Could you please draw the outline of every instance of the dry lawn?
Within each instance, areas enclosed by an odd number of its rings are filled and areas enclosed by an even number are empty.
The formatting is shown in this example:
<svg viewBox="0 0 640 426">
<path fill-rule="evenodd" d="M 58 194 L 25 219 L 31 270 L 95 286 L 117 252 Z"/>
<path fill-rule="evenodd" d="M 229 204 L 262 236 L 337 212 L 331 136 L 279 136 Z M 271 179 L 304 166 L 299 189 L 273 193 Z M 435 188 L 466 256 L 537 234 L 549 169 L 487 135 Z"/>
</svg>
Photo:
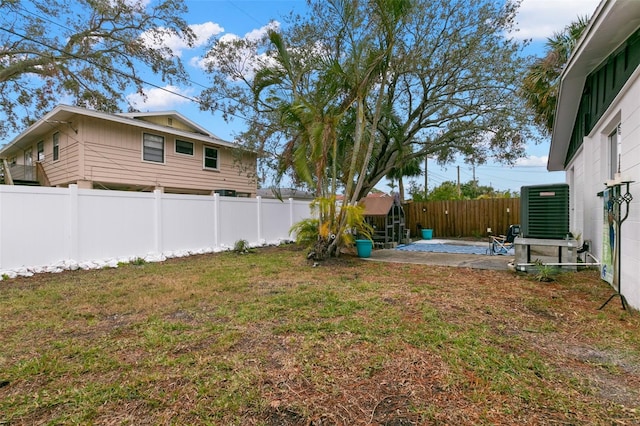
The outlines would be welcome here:
<svg viewBox="0 0 640 426">
<path fill-rule="evenodd" d="M 597 309 L 612 293 L 594 270 L 562 275 L 553 283 L 542 283 L 514 273 L 416 265 L 367 262 L 347 256 L 314 267 L 294 245 L 243 255 L 229 253 L 175 259 L 159 264 L 125 265 L 116 269 L 68 272 L 0 281 L 0 424 L 105 424 L 324 425 L 640 425 L 640 314 L 621 310 L 618 298 L 601 310 Z"/>
</svg>

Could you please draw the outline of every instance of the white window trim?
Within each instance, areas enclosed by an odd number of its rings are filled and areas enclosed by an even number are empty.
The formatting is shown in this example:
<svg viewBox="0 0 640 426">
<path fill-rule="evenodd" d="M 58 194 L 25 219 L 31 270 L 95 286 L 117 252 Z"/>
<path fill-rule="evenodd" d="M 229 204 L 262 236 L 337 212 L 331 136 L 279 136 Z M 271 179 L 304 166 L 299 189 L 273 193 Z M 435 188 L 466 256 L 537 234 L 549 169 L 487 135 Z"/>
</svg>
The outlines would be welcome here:
<svg viewBox="0 0 640 426">
<path fill-rule="evenodd" d="M 203 169 L 206 170 L 219 171 L 220 169 L 220 151 L 217 147 L 209 145 L 203 145 Z M 208 167 L 205 165 L 206 161 L 206 148 L 215 149 L 217 154 L 216 159 L 216 168 Z"/>
<path fill-rule="evenodd" d="M 195 156 L 195 143 L 190 141 L 179 139 L 174 139 L 174 150 L 175 154 L 180 155 L 192 157 Z M 177 146 L 178 142 L 190 143 L 192 146 L 192 153 L 190 154 L 179 152 L 177 150 Z"/>
<path fill-rule="evenodd" d="M 44 152 L 45 147 L 44 140 L 41 140 L 36 143 L 36 160 L 37 162 L 41 162 L 45 161 L 46 156 L 45 155 L 45 150 Z M 40 152 L 39 148 L 39 144 L 40 145 L 42 146 L 42 150 Z"/>
<path fill-rule="evenodd" d="M 166 164 L 166 138 L 163 136 L 148 132 L 143 132 L 141 140 L 141 158 L 142 162 L 150 164 Z M 163 147 L 162 152 L 162 157 L 163 157 L 161 162 L 150 160 L 144 160 L 145 147 L 144 142 L 145 144 L 145 134 L 153 136 L 162 138 Z"/>
<path fill-rule="evenodd" d="M 56 162 L 60 160 L 60 134 L 59 132 L 55 132 L 52 136 L 52 162 Z M 57 154 L 56 151 L 56 147 L 57 149 Z"/>
<path fill-rule="evenodd" d="M 621 157 L 621 142 L 620 127 L 619 125 L 607 136 L 607 141 L 608 149 L 607 147 L 608 167 L 608 179 L 615 179 L 615 177 L 619 171 L 620 167 Z"/>
</svg>

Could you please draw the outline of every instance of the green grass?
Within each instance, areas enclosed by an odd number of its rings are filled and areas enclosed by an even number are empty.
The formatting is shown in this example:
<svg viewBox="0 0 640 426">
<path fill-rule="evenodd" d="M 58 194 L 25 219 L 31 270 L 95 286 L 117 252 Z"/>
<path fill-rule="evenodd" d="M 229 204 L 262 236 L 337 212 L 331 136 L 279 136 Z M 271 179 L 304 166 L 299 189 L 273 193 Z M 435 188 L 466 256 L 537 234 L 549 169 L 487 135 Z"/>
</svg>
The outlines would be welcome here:
<svg viewBox="0 0 640 426">
<path fill-rule="evenodd" d="M 596 309 L 611 293 L 594 271 L 560 275 L 555 283 L 540 283 L 529 277 L 503 272 L 365 262 L 349 256 L 313 268 L 294 246 L 258 250 L 242 256 L 228 253 L 129 265 L 110 270 L 66 272 L 0 282 L 0 384 L 0 424 L 257 424 L 457 424 L 631 424 L 640 422 L 640 316 L 612 306 L 600 312 Z"/>
</svg>

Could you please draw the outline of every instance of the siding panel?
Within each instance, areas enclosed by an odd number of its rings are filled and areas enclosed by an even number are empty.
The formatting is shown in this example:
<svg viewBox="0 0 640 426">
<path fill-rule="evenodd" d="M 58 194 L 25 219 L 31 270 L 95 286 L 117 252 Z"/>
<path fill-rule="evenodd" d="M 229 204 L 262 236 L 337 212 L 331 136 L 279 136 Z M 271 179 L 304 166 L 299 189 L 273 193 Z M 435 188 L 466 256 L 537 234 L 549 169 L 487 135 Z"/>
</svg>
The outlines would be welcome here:
<svg viewBox="0 0 640 426">
<path fill-rule="evenodd" d="M 106 184 L 127 185 L 137 185 L 151 188 L 157 186 L 173 189 L 212 191 L 218 189 L 228 189 L 255 194 L 256 184 L 254 179 L 239 171 L 234 156 L 233 149 L 206 144 L 217 148 L 219 155 L 219 171 L 203 170 L 203 142 L 183 137 L 178 138 L 194 143 L 194 156 L 175 153 L 175 137 L 167 133 L 149 131 L 165 138 L 164 153 L 164 163 L 142 162 L 142 139 L 143 129 L 118 123 L 105 123 L 101 120 L 85 119 L 84 136 L 85 140 L 84 167 L 81 178 Z M 255 156 L 245 155 L 245 166 L 254 173 L 255 169 Z"/>
</svg>

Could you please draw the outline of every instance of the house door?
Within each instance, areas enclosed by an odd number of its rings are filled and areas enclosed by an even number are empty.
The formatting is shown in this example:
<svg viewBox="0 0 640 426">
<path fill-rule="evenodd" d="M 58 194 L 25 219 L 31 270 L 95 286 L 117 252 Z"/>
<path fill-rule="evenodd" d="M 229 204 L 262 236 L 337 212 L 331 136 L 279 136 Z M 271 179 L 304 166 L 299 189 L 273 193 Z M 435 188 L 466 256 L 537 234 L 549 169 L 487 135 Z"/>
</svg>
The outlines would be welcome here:
<svg viewBox="0 0 640 426">
<path fill-rule="evenodd" d="M 30 148 L 24 151 L 24 180 L 28 180 L 32 181 L 35 179 L 34 174 L 33 165 L 32 148 Z"/>
</svg>

